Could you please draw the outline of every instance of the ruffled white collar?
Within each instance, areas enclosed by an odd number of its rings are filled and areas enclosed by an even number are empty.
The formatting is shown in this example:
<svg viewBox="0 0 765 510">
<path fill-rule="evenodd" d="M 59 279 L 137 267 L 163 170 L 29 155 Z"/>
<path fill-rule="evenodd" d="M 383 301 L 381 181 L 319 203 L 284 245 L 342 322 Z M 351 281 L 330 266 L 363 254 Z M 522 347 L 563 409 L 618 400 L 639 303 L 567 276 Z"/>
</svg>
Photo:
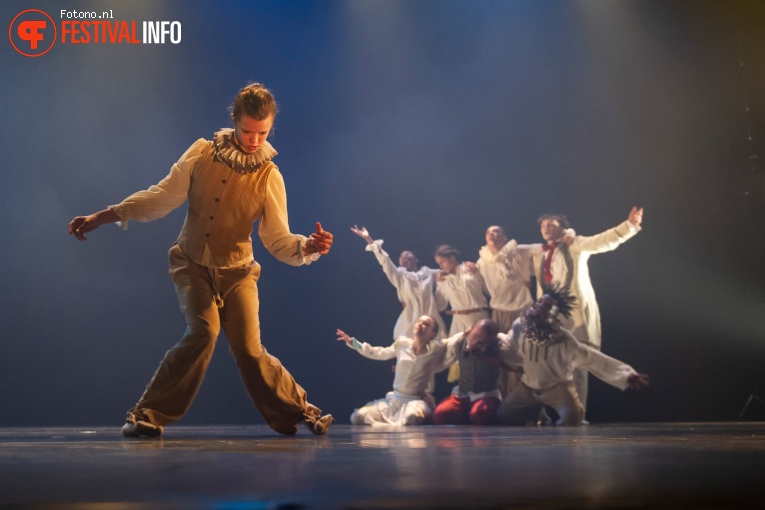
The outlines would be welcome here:
<svg viewBox="0 0 765 510">
<path fill-rule="evenodd" d="M 502 260 L 503 258 L 507 258 L 507 253 L 515 249 L 518 243 L 513 239 L 511 239 L 501 248 L 495 252 L 492 252 L 488 246 L 489 245 L 484 245 L 479 251 L 479 258 L 483 260 L 487 263 L 490 263 Z"/>
<path fill-rule="evenodd" d="M 243 174 L 256 172 L 263 164 L 269 161 L 278 154 L 268 141 L 264 141 L 255 153 L 246 153 L 240 150 L 234 142 L 234 130 L 231 128 L 224 128 L 215 133 L 213 140 L 215 151 L 215 158 L 228 166 L 238 173 Z"/>
<path fill-rule="evenodd" d="M 479 258 L 489 263 L 491 263 L 495 261 L 497 257 L 498 252 L 492 252 L 487 245 L 481 247 L 479 251 Z"/>
</svg>

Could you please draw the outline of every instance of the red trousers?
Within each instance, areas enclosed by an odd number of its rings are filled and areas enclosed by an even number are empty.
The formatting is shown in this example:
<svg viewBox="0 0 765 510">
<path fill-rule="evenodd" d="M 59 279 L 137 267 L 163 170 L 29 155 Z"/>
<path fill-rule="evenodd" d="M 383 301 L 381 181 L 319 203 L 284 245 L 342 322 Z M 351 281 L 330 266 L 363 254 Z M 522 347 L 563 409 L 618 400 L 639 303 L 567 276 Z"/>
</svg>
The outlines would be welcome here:
<svg viewBox="0 0 765 510">
<path fill-rule="evenodd" d="M 453 394 L 442 401 L 436 408 L 433 415 L 433 420 L 436 425 L 457 424 L 490 425 L 497 424 L 497 410 L 501 403 L 499 399 L 495 397 L 484 397 L 471 402 L 469 397 L 460 398 Z"/>
</svg>

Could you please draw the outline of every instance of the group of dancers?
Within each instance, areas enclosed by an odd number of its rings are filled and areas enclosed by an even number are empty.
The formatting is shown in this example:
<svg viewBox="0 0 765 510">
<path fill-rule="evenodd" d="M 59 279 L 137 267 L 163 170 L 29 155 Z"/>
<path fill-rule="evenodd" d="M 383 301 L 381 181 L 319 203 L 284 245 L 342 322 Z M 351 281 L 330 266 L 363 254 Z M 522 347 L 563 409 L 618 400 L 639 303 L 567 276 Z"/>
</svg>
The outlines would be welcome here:
<svg viewBox="0 0 765 510">
<path fill-rule="evenodd" d="M 393 329 L 394 343 L 384 348 L 359 341 L 338 328 L 337 339 L 367 358 L 382 360 L 396 359 L 393 388 L 384 398 L 369 402 L 352 413 L 351 423 L 358 425 L 472 424 L 476 425 L 541 423 L 551 421 L 545 407 L 555 410 L 558 425 L 580 425 L 585 423 L 588 372 L 619 389 L 647 387 L 649 376 L 636 372 L 632 367 L 600 352 L 601 341 L 599 312 L 587 265 L 590 255 L 610 251 L 640 232 L 643 208 L 633 207 L 626 221 L 595 236 L 577 236 L 564 215 L 546 214 L 538 218 L 543 243 L 523 245 L 509 239 L 503 227 L 491 226 L 486 230 L 486 245 L 481 248 L 477 262 L 462 261 L 459 252 L 450 245 L 439 246 L 434 255 L 439 270 L 420 265 L 412 251 L 401 252 L 397 267 L 382 247 L 383 241 L 373 239 L 366 228 L 355 226 L 350 229 L 367 242 L 366 250 L 373 252 L 396 291 L 403 307 Z M 436 406 L 433 396 L 436 373 L 449 368 L 449 381 L 457 383 L 450 396 Z M 536 280 L 537 301 L 532 300 L 531 277 Z M 448 334 L 441 313 L 452 317 Z"/>
<path fill-rule="evenodd" d="M 562 424 L 581 423 L 586 395 L 586 369 L 618 386 L 643 386 L 648 380 L 627 366 L 600 354 L 600 320 L 586 265 L 590 254 L 613 249 L 639 231 L 643 211 L 634 207 L 627 222 L 593 237 L 574 236 L 563 216 L 544 216 L 540 223 L 545 243 L 524 246 L 508 240 L 502 228 L 490 226 L 477 263 L 461 263 L 457 250 L 443 245 L 435 254 L 440 270 L 419 267 L 416 257 L 407 250 L 400 255 L 398 268 L 365 229 L 353 230 L 366 239 L 398 293 L 404 308 L 394 328 L 394 343 L 388 347 L 372 347 L 338 331 L 338 338 L 362 354 L 376 359 L 398 359 L 393 390 L 386 399 L 373 402 L 353 412 L 352 423 L 423 424 L 432 416 L 436 423 L 516 421 L 535 407 L 548 404 L 558 412 Z M 315 232 L 306 237 L 289 231 L 285 182 L 273 159 L 278 153 L 267 140 L 277 114 L 276 99 L 262 84 L 251 83 L 239 91 L 230 109 L 233 125 L 194 142 L 160 182 L 98 212 L 70 220 L 68 232 L 80 241 L 103 224 L 118 223 L 125 229 L 130 221 L 146 222 L 159 219 L 188 201 L 188 211 L 181 232 L 169 251 L 169 271 L 187 327 L 180 341 L 168 351 L 136 404 L 128 410 L 122 433 L 125 437 L 155 437 L 163 434 L 165 426 L 182 417 L 196 396 L 208 366 L 220 331 L 224 331 L 246 390 L 268 425 L 278 433 L 295 435 L 301 422 L 315 435 L 325 434 L 335 419 L 307 401 L 307 394 L 283 365 L 263 347 L 260 336 L 258 280 L 261 266 L 254 260 L 251 235 L 256 221 L 263 246 L 278 260 L 296 266 L 313 263 L 330 251 L 334 237 L 317 222 Z M 432 397 L 434 373 L 453 365 L 459 383 L 452 397 L 436 407 Z M 531 270 L 545 289 L 543 297 L 532 306 L 528 283 Z M 440 312 L 447 309 L 452 318 L 448 339 Z M 520 382 L 509 376 L 503 384 L 501 374 L 515 374 L 523 372 Z"/>
</svg>

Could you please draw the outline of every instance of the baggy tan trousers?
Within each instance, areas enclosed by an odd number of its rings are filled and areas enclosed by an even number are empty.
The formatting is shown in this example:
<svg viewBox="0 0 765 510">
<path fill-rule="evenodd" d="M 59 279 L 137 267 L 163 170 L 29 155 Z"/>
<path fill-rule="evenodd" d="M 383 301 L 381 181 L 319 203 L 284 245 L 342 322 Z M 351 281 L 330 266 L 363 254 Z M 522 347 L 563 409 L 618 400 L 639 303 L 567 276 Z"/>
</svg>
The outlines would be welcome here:
<svg viewBox="0 0 765 510">
<path fill-rule="evenodd" d="M 178 245 L 174 244 L 169 251 L 170 275 L 175 285 L 177 296 L 188 326 L 180 342 L 168 351 L 139 401 L 129 412 L 137 419 L 144 419 L 154 424 L 163 426 L 180 418 L 187 410 L 198 392 L 212 356 L 222 326 L 243 382 L 252 401 L 271 428 L 283 434 L 295 434 L 306 412 L 306 393 L 276 358 L 268 354 L 261 344 L 258 312 L 259 306 L 257 283 L 260 273 L 260 265 L 256 262 L 232 269 L 215 269 L 199 265 L 190 260 Z"/>
</svg>

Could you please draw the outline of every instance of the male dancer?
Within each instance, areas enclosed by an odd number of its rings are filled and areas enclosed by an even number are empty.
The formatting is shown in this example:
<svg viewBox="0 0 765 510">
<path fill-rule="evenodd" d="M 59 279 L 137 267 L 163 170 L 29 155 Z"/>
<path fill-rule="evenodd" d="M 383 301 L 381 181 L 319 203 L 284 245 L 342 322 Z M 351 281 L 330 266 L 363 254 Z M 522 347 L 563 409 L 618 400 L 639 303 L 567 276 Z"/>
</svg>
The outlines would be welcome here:
<svg viewBox="0 0 765 510">
<path fill-rule="evenodd" d="M 498 423 L 496 413 L 502 398 L 498 385 L 500 373 L 504 371 L 519 370 L 522 362 L 516 351 L 507 348 L 506 335 L 499 332 L 497 324 L 490 319 L 483 319 L 465 331 L 441 341 L 446 350 L 444 365 L 449 366 L 456 363 L 459 367 L 459 384 L 454 388 L 452 395 L 443 400 L 437 407 L 434 414 L 434 423 L 439 424 L 461 424 L 490 425 Z"/>
<path fill-rule="evenodd" d="M 443 366 L 444 348 L 436 338 L 439 328 L 438 324 L 431 316 L 423 315 L 415 322 L 412 338 L 401 336 L 388 347 L 375 347 L 351 337 L 341 330 L 337 330 L 337 339 L 367 358 L 378 360 L 386 360 L 396 358 L 395 374 L 393 384 L 393 391 L 387 393 L 385 398 L 372 401 L 357 409 L 351 414 L 351 423 L 355 425 L 421 425 L 432 415 L 435 404 L 432 394 L 434 387 L 434 373 Z"/>
<path fill-rule="evenodd" d="M 638 373 L 630 366 L 606 355 L 574 338 L 571 332 L 563 327 L 561 319 L 571 317 L 575 299 L 566 291 L 545 287 L 543 295 L 514 324 L 508 348 L 522 358 L 523 374 L 520 384 L 504 400 L 497 411 L 500 422 L 513 425 L 535 422 L 541 409 L 546 405 L 552 407 L 559 415 L 558 425 L 582 425 L 585 410 L 574 383 L 574 370 L 578 369 L 591 372 L 603 381 L 623 390 L 629 387 L 637 389 L 648 385 L 648 375 Z"/>
<path fill-rule="evenodd" d="M 483 279 L 490 296 L 491 318 L 498 326 L 500 332 L 509 332 L 513 323 L 520 316 L 523 309 L 533 302 L 530 290 L 531 260 L 533 254 L 541 251 L 541 244 L 520 245 L 514 240 L 509 240 L 505 231 L 500 225 L 487 227 L 485 235 L 486 245 L 479 250 L 479 258 L 476 265 Z M 507 395 L 518 383 L 520 372 L 501 371 L 499 388 L 503 395 Z"/>
<path fill-rule="evenodd" d="M 424 266 L 418 268 L 419 261 L 411 251 L 403 251 L 399 257 L 399 267 L 395 266 L 390 257 L 382 248 L 383 239 L 373 240 L 366 228 L 354 225 L 350 230 L 367 242 L 366 250 L 374 254 L 392 285 L 396 288 L 399 301 L 402 303 L 403 309 L 396 322 L 393 332 L 393 339 L 409 335 L 417 320 L 423 315 L 428 315 L 435 320 L 437 327 L 437 339 L 446 336 L 446 327 L 440 314 L 433 294 L 435 282 L 435 277 L 440 271 Z"/>
<path fill-rule="evenodd" d="M 643 214 L 643 208 L 632 207 L 627 220 L 613 228 L 593 236 L 576 236 L 571 244 L 562 241 L 565 229 L 569 228 L 568 220 L 564 215 L 546 214 L 539 218 L 540 231 L 544 240 L 543 251 L 534 255 L 533 259 L 538 285 L 538 295 L 542 295 L 542 285 L 553 286 L 566 290 L 577 300 L 577 306 L 571 311 L 571 317 L 563 324 L 577 340 L 596 349 L 601 349 L 601 331 L 599 311 L 593 287 L 589 276 L 588 261 L 591 255 L 613 250 L 639 232 Z M 579 397 L 586 410 L 588 381 L 586 369 L 577 369 L 574 375 L 575 383 Z"/>
<path fill-rule="evenodd" d="M 261 266 L 254 260 L 250 235 L 255 221 L 260 220 L 258 234 L 266 248 L 280 261 L 296 266 L 310 263 L 329 251 L 334 237 L 316 223 L 316 232 L 307 237 L 293 234 L 289 230 L 284 181 L 272 159 L 277 153 L 266 139 L 272 127 L 277 110 L 273 95 L 261 84 L 253 83 L 242 89 L 235 98 L 231 115 L 235 129 L 224 129 L 214 134 L 213 141 L 198 139 L 185 153 L 162 181 L 146 190 L 135 193 L 118 204 L 91 215 L 75 217 L 69 224 L 69 233 L 80 240 L 103 224 L 120 222 L 125 229 L 130 220 L 145 222 L 163 217 L 189 199 L 188 214 L 177 241 L 169 250 L 170 272 L 188 326 L 182 340 L 168 351 L 139 401 L 129 412 L 121 433 L 128 437 L 161 435 L 164 426 L 180 418 L 189 407 L 200 387 L 221 328 L 225 331 L 232 353 L 249 396 L 267 422 L 276 432 L 295 435 L 299 423 L 303 421 L 314 434 L 324 434 L 334 419 L 306 401 L 306 393 L 274 356 L 269 355 L 261 344 L 258 311 L 257 283 Z"/>
<path fill-rule="evenodd" d="M 499 226 L 490 226 L 486 231 L 485 238 L 487 243 L 479 251 L 479 258 L 476 265 L 484 281 L 491 298 L 489 303 L 492 311 L 492 320 L 497 323 L 500 331 L 505 332 L 509 331 L 513 323 L 520 315 L 522 310 L 533 302 L 529 288 L 531 269 L 531 258 L 534 253 L 541 251 L 541 245 L 520 245 L 514 240 L 509 240 L 504 229 Z"/>
</svg>

